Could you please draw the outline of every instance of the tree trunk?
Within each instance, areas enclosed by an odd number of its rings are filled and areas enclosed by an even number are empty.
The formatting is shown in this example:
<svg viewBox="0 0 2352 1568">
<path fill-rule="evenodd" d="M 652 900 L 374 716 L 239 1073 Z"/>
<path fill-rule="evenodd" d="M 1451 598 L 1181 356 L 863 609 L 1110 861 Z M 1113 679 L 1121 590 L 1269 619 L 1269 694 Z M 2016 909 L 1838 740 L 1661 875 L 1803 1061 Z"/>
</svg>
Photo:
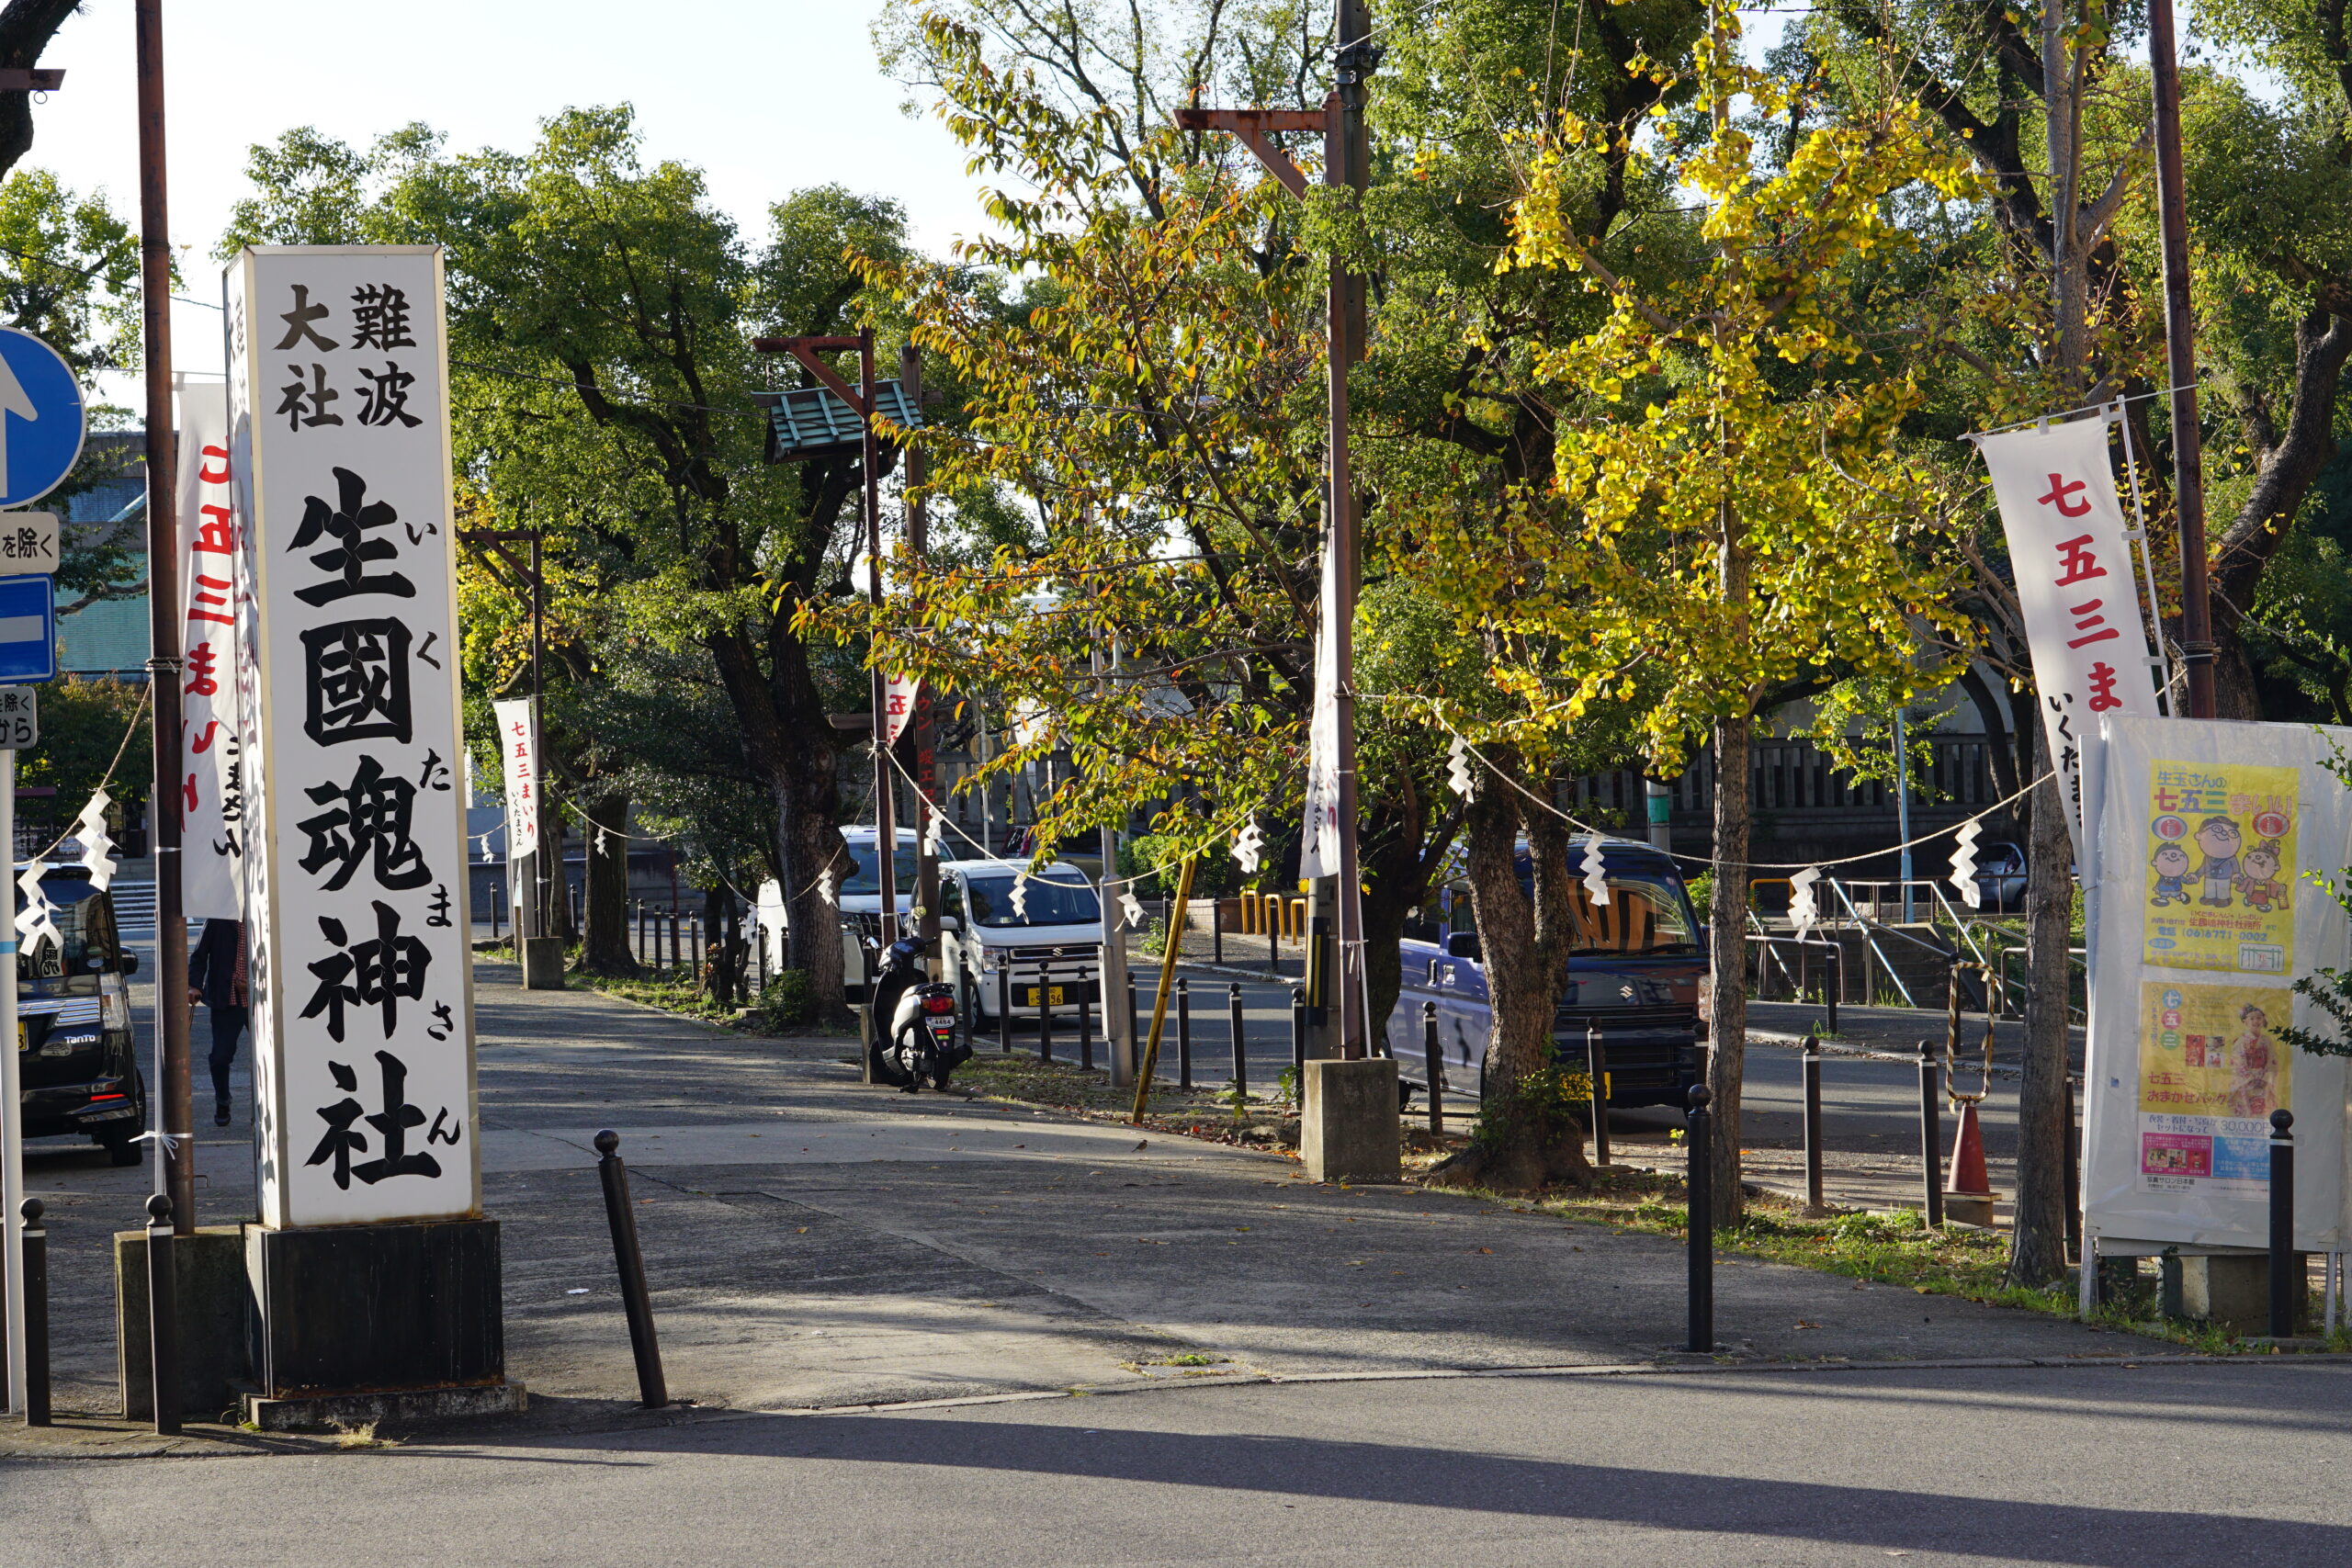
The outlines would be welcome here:
<svg viewBox="0 0 2352 1568">
<path fill-rule="evenodd" d="M 2023 1057 L 2018 1111 L 2017 1186 L 2007 1275 L 2012 1284 L 2041 1287 L 2062 1279 L 2065 1270 L 2064 1136 L 2069 1096 L 2067 1015 L 2073 879 L 2068 868 L 2073 853 L 2060 784 L 2054 777 L 2042 783 L 2031 795 L 2026 902 L 2027 968 Z M 2049 766 L 2046 741 L 2036 749 L 2036 766 L 2045 771 Z"/>
<path fill-rule="evenodd" d="M 1559 1180 L 1588 1186 L 1591 1176 L 1580 1125 L 1571 1118 L 1550 1113 L 1540 1096 L 1526 1096 L 1527 1080 L 1554 1064 L 1554 1020 L 1563 971 L 1562 941 L 1549 927 L 1555 911 L 1521 889 L 1516 862 L 1516 842 L 1523 822 L 1517 795 L 1498 780 L 1487 779 L 1466 814 L 1467 871 L 1490 1007 L 1491 1029 L 1483 1061 L 1485 1081 L 1478 1134 L 1470 1148 L 1442 1163 L 1430 1178 L 1442 1185 L 1483 1186 L 1506 1190 L 1532 1190 Z M 1544 886 L 1544 859 L 1547 849 L 1556 855 L 1562 834 L 1532 832 L 1539 890 Z M 1489 761 L 1510 766 L 1499 754 Z"/>
<path fill-rule="evenodd" d="M 585 807 L 590 826 L 587 836 L 585 886 L 586 927 L 580 966 L 586 973 L 612 976 L 633 976 L 640 970 L 631 948 L 628 909 L 629 797 L 626 792 L 616 791 L 591 797 Z"/>
<path fill-rule="evenodd" d="M 1711 965 L 1707 1084 L 1712 1095 L 1713 1139 L 1710 1158 L 1716 1229 L 1737 1224 L 1745 1209 L 1740 1184 L 1740 1112 L 1747 1011 L 1746 946 L 1748 885 L 1750 759 L 1753 720 L 1744 716 L 1719 720 L 1715 732 L 1713 889 L 1709 918 Z"/>
</svg>

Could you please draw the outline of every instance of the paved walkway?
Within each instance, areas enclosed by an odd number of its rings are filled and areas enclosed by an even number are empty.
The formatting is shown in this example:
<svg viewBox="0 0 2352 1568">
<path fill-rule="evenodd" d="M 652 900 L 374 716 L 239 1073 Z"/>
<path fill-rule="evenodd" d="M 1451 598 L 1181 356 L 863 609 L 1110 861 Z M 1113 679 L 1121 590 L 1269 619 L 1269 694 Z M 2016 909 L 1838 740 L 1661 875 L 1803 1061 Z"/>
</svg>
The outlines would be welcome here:
<svg viewBox="0 0 2352 1568">
<path fill-rule="evenodd" d="M 589 1140 L 605 1124 L 623 1134 L 673 1392 L 709 1406 L 803 1408 L 1190 1379 L 1648 1363 L 1680 1339 L 1684 1257 L 1674 1243 L 1414 1188 L 1317 1187 L 1289 1159 L 949 1096 L 908 1096 L 859 1085 L 842 1039 L 756 1040 L 585 992 L 524 993 L 507 968 L 481 968 L 481 1113 L 487 1212 L 503 1222 L 510 1367 L 547 1408 L 576 1417 L 628 1403 L 634 1380 Z M 1748 1359 L 2113 1357 L 2154 1348 L 2069 1324 L 1738 1258 L 1719 1269 L 1717 1321 L 1729 1353 Z M 110 1171 L 99 1156 L 62 1145 L 35 1157 L 32 1190 L 52 1201 L 60 1404 L 96 1413 L 114 1404 L 107 1233 L 130 1224 L 146 1190 L 143 1171 Z M 252 1203 L 239 1124 L 202 1145 L 208 1223 L 237 1219 Z"/>
</svg>

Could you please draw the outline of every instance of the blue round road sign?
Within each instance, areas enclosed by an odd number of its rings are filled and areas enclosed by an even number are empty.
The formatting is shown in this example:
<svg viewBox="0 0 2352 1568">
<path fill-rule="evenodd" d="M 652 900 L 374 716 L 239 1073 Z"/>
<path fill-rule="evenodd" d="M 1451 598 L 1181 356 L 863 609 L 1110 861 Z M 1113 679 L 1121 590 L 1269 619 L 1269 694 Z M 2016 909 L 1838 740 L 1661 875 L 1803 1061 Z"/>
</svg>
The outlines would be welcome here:
<svg viewBox="0 0 2352 1568">
<path fill-rule="evenodd" d="M 64 479 L 80 456 L 86 427 L 85 398 L 70 367 L 50 344 L 17 328 L 0 328 L 0 507 L 19 507 L 42 497 Z"/>
</svg>

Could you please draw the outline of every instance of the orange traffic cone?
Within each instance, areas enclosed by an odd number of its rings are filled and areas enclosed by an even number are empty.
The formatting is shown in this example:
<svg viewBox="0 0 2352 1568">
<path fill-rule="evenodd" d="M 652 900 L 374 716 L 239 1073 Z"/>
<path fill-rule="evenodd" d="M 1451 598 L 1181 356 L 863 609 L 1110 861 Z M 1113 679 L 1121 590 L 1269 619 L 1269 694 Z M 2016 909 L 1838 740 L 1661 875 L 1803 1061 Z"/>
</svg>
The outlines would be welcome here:
<svg viewBox="0 0 2352 1568">
<path fill-rule="evenodd" d="M 1943 1204 L 1947 1219 L 1988 1228 L 1994 1224 L 1995 1194 L 1991 1191 L 1984 1154 L 1978 1104 L 1972 1100 L 1961 1104 Z"/>
</svg>

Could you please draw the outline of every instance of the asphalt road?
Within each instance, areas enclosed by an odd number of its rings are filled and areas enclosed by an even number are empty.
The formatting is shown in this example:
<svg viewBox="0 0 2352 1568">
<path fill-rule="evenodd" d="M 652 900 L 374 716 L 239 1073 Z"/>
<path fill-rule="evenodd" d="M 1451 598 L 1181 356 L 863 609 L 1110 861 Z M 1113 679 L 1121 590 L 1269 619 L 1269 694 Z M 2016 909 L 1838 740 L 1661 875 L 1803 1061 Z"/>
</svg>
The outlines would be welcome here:
<svg viewBox="0 0 2352 1568">
<path fill-rule="evenodd" d="M 2199 1568 L 2237 1562 L 2331 1568 L 2352 1558 L 2344 1476 L 2352 1367 L 2240 1364 L 1950 1370 L 1802 1370 L 1259 1385 L 810 1416 L 742 1416 L 478 1447 L 429 1441 L 342 1453 L 0 1466 L 0 1568 L 171 1564 L 254 1568 L 350 1561 L 385 1568 L 619 1562 L 658 1568 L 755 1563 L 1030 1565 L 1235 1563 L 1601 1565 L 1611 1568 L 1993 1562 L 2090 1568 Z"/>
</svg>

